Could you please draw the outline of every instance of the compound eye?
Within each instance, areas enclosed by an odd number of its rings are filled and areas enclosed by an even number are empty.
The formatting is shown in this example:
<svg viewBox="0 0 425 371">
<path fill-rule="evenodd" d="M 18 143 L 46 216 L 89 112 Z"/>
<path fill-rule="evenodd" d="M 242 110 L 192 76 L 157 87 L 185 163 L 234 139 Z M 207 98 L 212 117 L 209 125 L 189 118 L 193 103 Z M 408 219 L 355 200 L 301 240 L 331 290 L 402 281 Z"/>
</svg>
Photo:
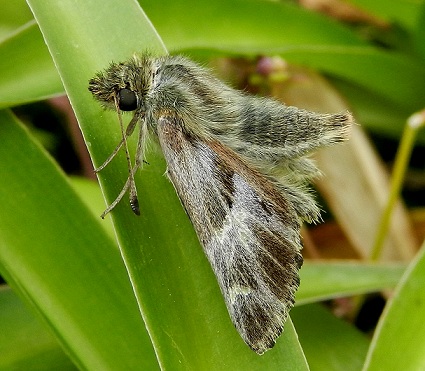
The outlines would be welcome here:
<svg viewBox="0 0 425 371">
<path fill-rule="evenodd" d="M 123 111 L 132 111 L 136 109 L 137 107 L 137 98 L 136 93 L 126 88 L 124 88 L 118 91 L 118 102 L 119 108 Z"/>
</svg>

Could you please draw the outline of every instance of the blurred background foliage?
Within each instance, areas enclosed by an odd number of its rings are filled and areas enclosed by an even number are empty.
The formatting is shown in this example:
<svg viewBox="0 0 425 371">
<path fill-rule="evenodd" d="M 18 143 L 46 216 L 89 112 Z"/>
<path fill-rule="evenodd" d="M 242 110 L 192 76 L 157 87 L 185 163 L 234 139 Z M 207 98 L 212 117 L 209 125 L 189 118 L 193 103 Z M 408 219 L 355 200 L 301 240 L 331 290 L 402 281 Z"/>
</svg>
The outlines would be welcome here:
<svg viewBox="0 0 425 371">
<path fill-rule="evenodd" d="M 411 116 L 424 109 L 425 65 L 425 2 L 421 0 L 311 0 L 287 1 L 235 0 L 194 1 L 138 1 L 146 19 L 134 1 L 92 1 L 91 6 L 65 1 L 48 7 L 39 1 L 25 1 L 0 1 L 0 161 L 0 271 L 5 280 L 0 291 L 0 369 L 119 369 L 125 365 L 126 369 L 248 369 L 274 369 L 282 367 L 305 369 L 304 354 L 311 369 L 422 369 L 425 365 L 422 349 L 425 342 L 422 296 L 425 291 L 425 263 L 420 245 L 425 235 L 425 130 L 416 127 L 406 150 L 398 152 Z M 302 284 L 297 298 L 299 306 L 291 314 L 300 342 L 286 325 L 283 342 L 261 359 L 248 351 L 233 332 L 213 278 L 200 252 L 185 251 L 187 245 L 200 249 L 170 186 L 151 179 L 164 172 L 164 164 L 153 155 L 153 170 L 146 170 L 147 215 L 163 214 L 177 226 L 173 233 L 160 217 L 153 216 L 149 227 L 135 224 L 125 204 L 114 219 L 114 224 L 97 220 L 105 205 L 96 181 L 90 156 L 100 164 L 119 137 L 118 128 L 90 126 L 87 113 L 94 104 L 83 86 L 95 71 L 120 56 L 125 58 L 133 52 L 152 48 L 161 54 L 162 41 L 169 53 L 182 53 L 212 68 L 216 74 L 235 87 L 256 94 L 271 95 L 289 104 L 322 112 L 353 111 L 357 124 L 347 145 L 320 151 L 315 157 L 325 176 L 315 182 L 326 223 L 304 228 L 306 266 L 301 270 Z M 392 168 L 402 152 L 406 155 L 398 184 L 391 183 Z M 137 297 L 136 301 L 115 244 L 116 235 Z M 386 208 L 390 195 L 398 194 L 400 184 L 402 198 L 391 208 Z M 101 186 L 108 199 L 122 183 Z M 132 254 L 136 245 L 155 249 L 155 253 Z M 149 184 L 157 186 L 165 196 L 149 196 Z M 158 230 L 151 235 L 133 236 L 144 229 Z M 377 234 L 380 229 L 387 236 L 379 247 Z M 393 216 L 382 229 L 383 213 Z M 133 18 L 140 19 L 143 27 L 135 28 Z M 149 260 L 166 262 L 150 268 Z M 166 249 L 175 249 L 180 256 L 169 255 Z M 170 230 L 170 237 L 160 243 L 163 234 Z M 125 339 L 126 345 L 110 350 Z M 97 111 L 101 123 L 104 114 Z M 147 327 L 146 333 L 139 310 Z"/>
</svg>

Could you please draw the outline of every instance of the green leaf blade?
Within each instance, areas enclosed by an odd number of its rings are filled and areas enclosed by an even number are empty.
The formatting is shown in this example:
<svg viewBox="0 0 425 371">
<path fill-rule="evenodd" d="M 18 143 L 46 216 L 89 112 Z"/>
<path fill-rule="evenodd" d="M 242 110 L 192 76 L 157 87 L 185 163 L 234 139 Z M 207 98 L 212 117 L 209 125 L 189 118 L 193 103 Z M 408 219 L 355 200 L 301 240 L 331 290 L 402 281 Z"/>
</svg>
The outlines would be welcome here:
<svg viewBox="0 0 425 371">
<path fill-rule="evenodd" d="M 342 262 L 327 262 L 320 263 L 306 262 L 300 272 L 301 284 L 296 297 L 298 305 L 327 300 L 334 298 L 376 292 L 385 289 L 395 287 L 405 270 L 405 265 L 399 264 L 371 264 L 356 262 Z"/>
<path fill-rule="evenodd" d="M 0 192 L 2 207 L 0 211 L 0 221 L 3 227 L 0 232 L 0 255 L 2 274 L 38 312 L 60 340 L 74 362 L 81 368 L 96 369 L 106 369 L 124 366 L 130 368 L 143 364 L 151 368 L 157 363 L 143 324 L 140 318 L 131 288 L 118 251 L 113 242 L 102 229 L 99 220 L 89 212 L 72 189 L 60 170 L 9 113 L 2 111 L 0 115 L 0 135 L 2 142 L 0 153 L 1 168 L 0 175 L 3 182 Z M 120 341 L 125 337 L 128 343 Z"/>
<path fill-rule="evenodd" d="M 388 303 L 381 317 L 374 335 L 364 368 L 364 370 L 400 369 L 409 370 L 416 370 L 423 369 L 425 365 L 424 350 L 425 352 L 425 326 L 424 315 L 425 291 L 424 287 L 425 267 L 425 249 L 423 245 L 415 260 L 409 266 L 399 284 L 393 296 Z"/>
</svg>

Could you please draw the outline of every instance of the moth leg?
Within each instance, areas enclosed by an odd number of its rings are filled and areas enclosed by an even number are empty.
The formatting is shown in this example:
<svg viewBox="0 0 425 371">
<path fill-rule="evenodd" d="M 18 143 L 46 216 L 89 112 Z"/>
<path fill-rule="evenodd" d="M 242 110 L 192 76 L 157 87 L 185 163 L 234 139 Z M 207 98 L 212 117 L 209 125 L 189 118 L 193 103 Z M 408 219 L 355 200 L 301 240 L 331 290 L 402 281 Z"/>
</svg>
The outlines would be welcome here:
<svg viewBox="0 0 425 371">
<path fill-rule="evenodd" d="M 134 175 L 140 165 L 137 160 L 133 169 L 128 148 L 127 141 L 128 136 L 132 134 L 137 123 L 140 119 L 144 117 L 144 112 L 136 112 L 125 130 L 123 125 L 121 113 L 116 95 L 114 98 L 121 130 L 122 140 L 109 158 L 107 159 L 102 168 L 108 164 L 113 158 L 121 147 L 124 146 L 129 173 L 126 183 L 120 193 L 114 201 L 101 215 L 102 218 L 118 204 L 128 189 L 129 191 L 130 205 L 133 211 L 136 215 L 140 215 L 140 212 L 137 191 L 134 179 Z M 139 136 L 139 141 L 140 143 L 142 134 L 140 132 Z M 144 131 L 141 127 L 140 131 Z"/>
<path fill-rule="evenodd" d="M 94 170 L 95 173 L 97 173 L 104 169 L 112 160 L 116 155 L 122 147 L 126 139 L 122 138 L 118 145 L 117 146 L 111 154 L 105 161 L 104 163 L 95 169 Z M 127 127 L 125 133 L 125 138 L 127 138 L 132 135 L 132 134 L 139 119 L 139 117 L 135 115 L 130 122 Z"/>
<path fill-rule="evenodd" d="M 144 163 L 148 164 L 149 163 L 144 160 L 144 153 L 148 132 L 146 123 L 143 123 L 141 126 L 137 143 L 135 158 L 135 167 L 133 170 L 134 173 L 138 168 L 142 168 L 142 167 Z"/>
<path fill-rule="evenodd" d="M 140 215 L 139 203 L 138 200 L 137 191 L 134 179 L 134 175 L 139 168 L 142 168 L 144 161 L 143 157 L 144 157 L 145 142 L 147 137 L 147 126 L 145 122 L 143 122 L 140 128 L 137 144 L 136 152 L 135 157 L 135 164 L 133 168 L 131 168 L 128 180 L 130 189 L 129 193 L 130 200 L 130 204 L 133 211 L 136 215 Z"/>
<path fill-rule="evenodd" d="M 105 210 L 101 215 L 101 218 L 104 219 L 107 214 L 115 208 L 115 207 L 121 200 L 127 191 L 130 185 L 130 178 L 129 176 L 123 188 L 117 197 Z"/>
<path fill-rule="evenodd" d="M 129 189 L 130 189 L 130 203 L 133 211 L 136 215 L 140 215 L 139 206 L 137 196 L 137 192 L 132 192 L 131 187 L 135 187 L 134 180 L 132 183 L 133 178 L 129 175 L 125 184 L 120 192 L 116 198 L 105 210 L 101 215 L 102 220 L 110 211 L 112 211 L 115 207 L 121 200 Z M 134 175 L 138 168 L 137 166 L 133 166 L 132 172 Z"/>
</svg>

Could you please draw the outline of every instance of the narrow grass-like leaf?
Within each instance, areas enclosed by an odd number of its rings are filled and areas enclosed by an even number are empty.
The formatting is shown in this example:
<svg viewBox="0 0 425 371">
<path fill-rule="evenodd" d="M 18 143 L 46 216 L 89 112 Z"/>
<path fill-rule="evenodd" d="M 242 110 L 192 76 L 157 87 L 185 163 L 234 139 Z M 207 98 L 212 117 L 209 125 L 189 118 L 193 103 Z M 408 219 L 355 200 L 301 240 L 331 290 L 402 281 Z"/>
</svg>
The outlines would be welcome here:
<svg viewBox="0 0 425 371">
<path fill-rule="evenodd" d="M 301 283 L 297 296 L 297 305 L 299 305 L 339 297 L 368 293 L 395 287 L 405 271 L 405 265 L 397 264 L 367 264 L 355 262 L 338 262 L 316 263 L 306 262 L 300 271 Z"/>
<path fill-rule="evenodd" d="M 348 0 L 348 2 L 358 6 L 362 9 L 377 16 L 379 18 L 391 22 L 398 22 L 408 27 L 413 28 L 420 12 L 420 7 L 423 2 L 422 0 L 417 1 L 407 0 L 393 0 L 389 2 L 385 0 Z"/>
<path fill-rule="evenodd" d="M 44 324 L 26 307 L 15 293 L 9 288 L 0 288 L 0 325 L 1 329 L 0 334 L 0 370 L 24 370 L 29 371 L 36 370 L 59 369 L 64 371 L 77 369 L 63 350 L 51 332 L 49 332 Z"/>
<path fill-rule="evenodd" d="M 350 81 L 379 95 L 409 112 L 414 112 L 422 107 L 423 101 L 420 91 L 425 84 L 425 68 L 422 62 L 402 54 L 390 53 L 371 47 L 350 47 L 334 48 L 330 47 L 319 53 L 307 53 L 296 50 L 282 53 L 288 60 L 303 64 L 308 62 L 309 66 L 319 69 Z"/>
<path fill-rule="evenodd" d="M 73 188 L 78 195 L 97 218 L 103 212 L 105 203 L 101 190 L 98 183 L 92 180 L 86 178 L 76 177 L 72 177 L 69 179 Z M 102 221 L 101 225 L 113 240 L 116 238 L 112 221 L 110 219 Z"/>
<path fill-rule="evenodd" d="M 413 35 L 413 41 L 416 48 L 418 52 L 422 58 L 422 60 L 425 60 L 425 44 L 424 40 L 425 36 L 425 2 L 421 2 L 423 3 L 418 11 L 419 15 L 418 16 L 418 21 L 414 30 Z"/>
<path fill-rule="evenodd" d="M 0 42 L 0 53 L 2 57 L 0 61 L 0 108 L 9 107 L 38 100 L 45 99 L 63 93 L 63 88 L 55 67 L 47 49 L 41 34 L 35 21 L 31 21 L 18 29 L 6 39 Z"/>
<path fill-rule="evenodd" d="M 258 0 L 216 0 L 212 2 L 191 0 L 183 2 L 166 0 L 160 2 L 153 0 L 139 0 L 140 3 L 163 38 L 170 51 L 193 49 L 204 49 L 221 50 L 246 54 L 255 54 L 263 51 L 302 49 L 310 50 L 333 46 L 361 46 L 366 44 L 362 39 L 346 27 L 333 20 L 286 2 L 273 2 Z"/>
<path fill-rule="evenodd" d="M 134 369 L 142 366 L 146 369 L 155 369 L 157 365 L 151 344 L 139 314 L 125 269 L 116 246 L 103 230 L 98 221 L 75 194 L 64 175 L 41 147 L 33 141 L 26 130 L 7 112 L 0 111 L 0 136 L 2 144 L 0 148 L 0 177 L 2 181 L 0 189 L 0 256 L 2 275 L 37 311 L 54 332 L 75 364 L 82 369 Z"/>
<path fill-rule="evenodd" d="M 425 368 L 425 293 L 425 245 L 423 245 L 421 250 L 418 255 L 406 271 L 400 282 L 396 291 L 388 303 L 381 317 L 374 335 L 365 366 L 363 370 L 420 370 Z"/>
<path fill-rule="evenodd" d="M 336 317 L 323 307 L 317 304 L 311 304 L 294 308 L 292 316 L 295 325 L 302 345 L 312 370 L 343 371 L 351 370 L 356 371 L 361 369 L 370 341 L 353 326 Z"/>
<path fill-rule="evenodd" d="M 16 0 L 12 2 L 7 0 L 0 0 L 0 40 L 6 38 L 9 34 L 14 32 L 18 27 L 22 26 L 28 22 L 33 19 L 31 12 L 24 0 Z"/>
</svg>

